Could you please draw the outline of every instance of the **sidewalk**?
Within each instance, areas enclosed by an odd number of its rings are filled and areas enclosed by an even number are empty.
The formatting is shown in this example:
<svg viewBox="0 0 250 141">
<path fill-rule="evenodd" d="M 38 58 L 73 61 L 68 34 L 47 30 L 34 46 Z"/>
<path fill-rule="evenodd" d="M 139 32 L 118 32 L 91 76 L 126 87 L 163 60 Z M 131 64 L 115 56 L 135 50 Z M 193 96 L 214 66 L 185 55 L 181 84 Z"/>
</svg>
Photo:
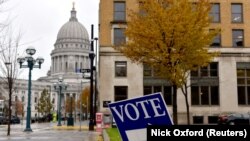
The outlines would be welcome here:
<svg viewBox="0 0 250 141">
<path fill-rule="evenodd" d="M 51 127 L 55 130 L 74 130 L 83 131 L 94 132 L 98 135 L 96 135 L 97 141 L 104 141 L 103 134 L 103 132 L 101 131 L 96 131 L 96 126 L 94 126 L 94 131 L 89 131 L 89 120 L 85 120 L 80 122 L 79 119 L 78 121 L 74 121 L 74 126 L 67 126 L 67 121 L 63 122 L 65 121 L 61 121 L 61 125 L 63 126 L 57 126 L 58 124 L 58 120 L 57 122 L 53 122 L 53 127 Z M 106 139 L 105 141 L 107 141 Z"/>
<path fill-rule="evenodd" d="M 64 122 L 63 120 L 61 123 L 62 126 L 57 126 L 58 122 L 57 120 L 57 122 L 53 122 L 53 124 L 52 128 L 55 130 L 71 130 L 86 131 L 93 132 L 97 133 L 97 137 L 97 141 L 104 141 L 103 137 L 103 133 L 102 131 L 98 131 L 98 133 L 96 130 L 96 126 L 94 126 L 94 131 L 89 131 L 89 120 L 85 120 L 80 122 L 79 119 L 78 121 L 74 121 L 74 126 L 67 126 L 67 121 Z"/>
<path fill-rule="evenodd" d="M 11 135 L 7 137 L 7 125 L 0 125 L 0 141 L 4 140 L 5 141 L 10 141 L 15 140 L 26 141 L 47 140 L 52 140 L 69 141 L 73 141 L 71 140 L 78 141 L 86 140 L 91 141 L 103 141 L 102 133 L 100 132 L 96 132 L 96 130 L 92 131 L 89 131 L 88 128 L 89 121 L 86 120 L 81 122 L 77 121 L 74 124 L 74 126 L 67 126 L 67 121 L 63 121 L 61 122 L 62 126 L 57 126 L 58 122 L 38 123 L 32 123 L 31 126 L 32 132 L 24 132 L 25 126 L 26 128 L 26 124 L 25 122 L 21 124 L 15 124 L 11 125 Z"/>
</svg>

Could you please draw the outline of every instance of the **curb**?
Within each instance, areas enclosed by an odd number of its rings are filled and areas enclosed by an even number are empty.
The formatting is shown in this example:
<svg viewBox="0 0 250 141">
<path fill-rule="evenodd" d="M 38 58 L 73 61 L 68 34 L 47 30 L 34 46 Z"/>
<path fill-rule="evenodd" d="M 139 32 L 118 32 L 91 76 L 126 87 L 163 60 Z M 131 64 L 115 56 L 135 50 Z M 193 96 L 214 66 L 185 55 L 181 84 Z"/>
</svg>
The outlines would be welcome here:
<svg viewBox="0 0 250 141">
<path fill-rule="evenodd" d="M 61 130 L 80 130 L 80 126 L 67 126 L 63 125 L 61 126 L 53 126 L 52 129 Z M 86 126 L 81 126 L 81 130 L 88 130 L 88 127 Z"/>
<path fill-rule="evenodd" d="M 105 129 L 104 128 L 102 132 L 103 140 L 104 141 L 110 141 L 110 139 Z"/>
</svg>

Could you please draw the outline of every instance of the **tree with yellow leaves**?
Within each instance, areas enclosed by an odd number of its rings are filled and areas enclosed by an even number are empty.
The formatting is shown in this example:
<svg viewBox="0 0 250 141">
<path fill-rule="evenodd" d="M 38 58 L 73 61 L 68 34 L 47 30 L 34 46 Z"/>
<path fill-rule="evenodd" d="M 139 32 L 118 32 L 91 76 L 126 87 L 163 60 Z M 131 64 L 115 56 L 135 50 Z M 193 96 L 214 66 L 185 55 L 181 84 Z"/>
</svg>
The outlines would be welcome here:
<svg viewBox="0 0 250 141">
<path fill-rule="evenodd" d="M 195 70 L 202 66 L 207 66 L 218 53 L 209 52 L 208 48 L 214 37 L 220 32 L 217 29 L 210 32 L 209 30 L 210 20 L 209 14 L 211 6 L 208 0 L 201 0 L 191 3 L 190 0 L 140 0 L 139 11 L 130 11 L 129 15 L 129 19 L 125 33 L 128 40 L 126 43 L 121 46 L 113 47 L 120 51 L 134 62 L 140 64 L 145 64 L 155 69 L 158 76 L 167 80 L 171 83 L 174 89 L 173 96 L 173 120 L 174 124 L 178 124 L 177 115 L 177 89 L 182 87 L 187 81 L 187 73 L 191 70 Z"/>
<path fill-rule="evenodd" d="M 80 96 L 80 98 L 77 102 L 77 106 L 80 110 L 81 109 L 83 110 L 80 112 L 85 112 L 85 115 L 87 115 L 88 115 L 90 107 L 89 100 L 90 96 L 89 98 L 90 94 L 90 87 L 88 86 L 89 87 L 85 87 L 82 92 Z M 79 107 L 82 106 L 82 108 Z M 88 116 L 86 116 L 84 116 L 86 117 Z"/>
</svg>

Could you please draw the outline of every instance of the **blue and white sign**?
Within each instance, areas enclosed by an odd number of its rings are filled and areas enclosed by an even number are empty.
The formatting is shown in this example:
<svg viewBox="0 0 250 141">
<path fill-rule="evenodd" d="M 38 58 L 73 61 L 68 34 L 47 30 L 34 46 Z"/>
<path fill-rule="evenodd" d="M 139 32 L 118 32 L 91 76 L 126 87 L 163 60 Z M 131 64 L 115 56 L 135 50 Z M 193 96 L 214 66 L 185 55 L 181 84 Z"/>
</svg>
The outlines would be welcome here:
<svg viewBox="0 0 250 141">
<path fill-rule="evenodd" d="M 167 107 L 161 94 L 162 93 L 155 93 L 153 94 L 152 94 L 136 98 L 110 103 L 109 106 L 110 109 L 114 119 L 118 128 L 123 141 L 146 141 L 147 132 L 146 131 L 147 125 L 173 125 L 172 119 L 168 112 Z"/>
</svg>

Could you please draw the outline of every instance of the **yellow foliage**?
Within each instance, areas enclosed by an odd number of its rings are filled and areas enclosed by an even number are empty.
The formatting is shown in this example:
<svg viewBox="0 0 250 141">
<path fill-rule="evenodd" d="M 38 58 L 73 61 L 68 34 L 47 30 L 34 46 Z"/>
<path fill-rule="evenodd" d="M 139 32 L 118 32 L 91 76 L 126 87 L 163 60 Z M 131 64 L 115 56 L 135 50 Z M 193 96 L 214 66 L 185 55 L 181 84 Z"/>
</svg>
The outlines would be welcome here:
<svg viewBox="0 0 250 141">
<path fill-rule="evenodd" d="M 168 80 L 179 87 L 182 85 L 186 78 L 185 76 L 188 71 L 196 69 L 201 66 L 206 66 L 219 53 L 213 53 L 208 51 L 209 46 L 214 38 L 220 31 L 218 28 L 210 32 L 209 28 L 211 17 L 209 17 L 211 6 L 208 0 L 200 0 L 195 3 L 192 3 L 188 0 L 140 0 L 141 3 L 139 7 L 140 11 L 135 11 L 131 10 L 129 13 L 129 19 L 125 33 L 128 40 L 126 43 L 119 47 L 113 47 L 121 52 L 135 63 L 145 63 L 148 65 L 157 69 L 160 76 Z"/>
<path fill-rule="evenodd" d="M 90 99 L 90 87 L 88 86 L 89 87 L 85 87 L 85 90 L 84 88 L 81 94 L 81 98 L 77 101 L 77 107 L 80 108 L 80 103 L 85 106 L 88 105 L 88 109 L 90 109 L 89 105 L 90 107 L 89 103 Z"/>
</svg>

